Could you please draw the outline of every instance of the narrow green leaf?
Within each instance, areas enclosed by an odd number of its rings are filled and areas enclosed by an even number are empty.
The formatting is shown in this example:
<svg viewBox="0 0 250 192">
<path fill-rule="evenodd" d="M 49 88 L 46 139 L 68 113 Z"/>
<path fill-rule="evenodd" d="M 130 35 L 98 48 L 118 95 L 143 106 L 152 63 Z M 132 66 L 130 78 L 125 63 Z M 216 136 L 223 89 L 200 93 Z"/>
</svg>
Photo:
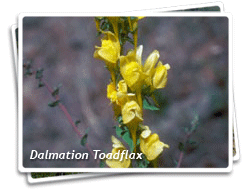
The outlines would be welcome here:
<svg viewBox="0 0 250 192">
<path fill-rule="evenodd" d="M 87 141 L 88 134 L 86 134 L 82 137 L 81 141 L 81 145 L 84 146 L 86 146 L 84 145 L 88 142 Z"/>
<path fill-rule="evenodd" d="M 130 37 L 126 36 L 128 37 L 124 37 L 124 40 L 130 42 L 133 46 L 134 44 L 134 42 Z"/>
<path fill-rule="evenodd" d="M 75 123 L 76 126 L 78 126 L 78 125 L 81 121 L 80 120 L 76 120 Z"/>
<path fill-rule="evenodd" d="M 132 139 L 130 135 L 129 131 L 126 131 L 122 136 L 123 140 L 127 143 L 130 148 L 131 153 L 132 152 L 134 148 L 133 140 Z"/>
<path fill-rule="evenodd" d="M 54 97 L 59 94 L 59 87 L 55 88 L 57 89 L 53 89 L 55 90 L 51 93 L 53 97 Z"/>
<path fill-rule="evenodd" d="M 59 90 L 62 85 L 63 84 L 59 84 L 56 88 L 55 86 L 53 93 L 52 91 L 52 96 L 54 97 L 59 94 Z"/>
<path fill-rule="evenodd" d="M 60 102 L 60 100 L 55 100 L 57 101 L 48 103 L 48 106 L 52 107 L 56 107 Z"/>
<path fill-rule="evenodd" d="M 41 79 L 43 77 L 43 73 L 44 69 L 40 69 L 36 71 L 36 79 Z"/>
<path fill-rule="evenodd" d="M 197 143 L 197 142 L 192 140 L 188 140 L 187 142 L 192 145 L 198 144 Z"/>
<path fill-rule="evenodd" d="M 38 87 L 40 88 L 44 86 L 44 83 L 39 79 Z"/>
<path fill-rule="evenodd" d="M 143 103 L 143 107 L 144 109 L 153 110 L 151 111 L 160 110 L 158 109 L 160 108 L 156 107 L 148 102 L 147 99 L 144 98 Z"/>
<path fill-rule="evenodd" d="M 119 124 L 123 124 L 122 116 L 117 117 L 117 120 Z"/>
<path fill-rule="evenodd" d="M 145 155 L 143 153 L 142 158 L 142 159 L 137 160 L 136 163 L 137 167 L 140 168 L 144 168 L 148 167 L 148 166 L 150 162 L 147 160 Z"/>
<path fill-rule="evenodd" d="M 199 124 L 199 116 L 195 111 L 194 113 L 194 117 L 191 123 L 191 127 L 190 131 L 192 132 L 196 130 Z"/>
<path fill-rule="evenodd" d="M 115 126 L 116 130 L 116 134 L 120 137 L 122 136 L 123 130 L 122 131 L 121 127 L 117 126 Z"/>
</svg>

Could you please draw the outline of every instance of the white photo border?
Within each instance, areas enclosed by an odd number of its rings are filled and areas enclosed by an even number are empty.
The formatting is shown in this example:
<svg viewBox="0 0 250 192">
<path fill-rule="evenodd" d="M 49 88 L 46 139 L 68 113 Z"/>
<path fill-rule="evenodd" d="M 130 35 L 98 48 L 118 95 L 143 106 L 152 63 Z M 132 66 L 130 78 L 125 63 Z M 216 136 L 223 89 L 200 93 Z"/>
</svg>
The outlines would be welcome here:
<svg viewBox="0 0 250 192">
<path fill-rule="evenodd" d="M 233 106 L 232 67 L 232 15 L 228 13 L 207 13 L 201 12 L 197 13 L 193 12 L 163 13 L 152 13 L 146 12 L 142 15 L 153 17 L 228 17 L 229 42 L 228 40 L 229 48 L 229 60 L 228 89 L 229 93 L 228 95 L 229 99 L 228 101 L 229 105 L 228 124 L 228 167 L 224 168 L 156 168 L 158 169 L 152 168 L 27 168 L 23 167 L 23 125 L 23 75 L 23 69 L 21 66 L 18 72 L 18 80 L 19 84 L 18 89 L 18 168 L 20 172 L 114 172 L 125 172 L 129 173 L 136 172 L 140 173 L 147 172 L 178 172 L 182 173 L 187 172 L 213 172 L 232 172 L 233 154 L 233 148 L 229 146 L 233 146 Z M 134 12 L 133 14 L 128 12 L 120 13 L 100 13 L 102 12 L 95 13 L 93 12 L 89 13 L 84 13 L 23 13 L 19 14 L 18 21 L 19 21 L 18 26 L 19 30 L 18 39 L 19 40 L 18 67 L 23 65 L 23 18 L 26 17 L 84 17 L 107 16 L 131 16 L 131 14 L 134 16 L 141 16 L 142 12 L 138 13 Z"/>
</svg>

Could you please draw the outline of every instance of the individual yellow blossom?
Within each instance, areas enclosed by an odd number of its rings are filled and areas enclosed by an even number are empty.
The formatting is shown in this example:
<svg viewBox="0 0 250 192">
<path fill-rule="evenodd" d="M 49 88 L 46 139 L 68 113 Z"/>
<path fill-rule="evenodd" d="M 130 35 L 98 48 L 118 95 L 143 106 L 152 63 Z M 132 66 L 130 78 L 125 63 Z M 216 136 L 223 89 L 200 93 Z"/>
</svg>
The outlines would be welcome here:
<svg viewBox="0 0 250 192">
<path fill-rule="evenodd" d="M 124 80 L 120 80 L 118 83 L 118 91 L 123 93 L 127 93 L 127 85 L 125 81 Z"/>
<path fill-rule="evenodd" d="M 128 158 L 124 158 L 120 161 L 119 157 L 118 159 L 110 158 L 111 159 L 106 159 L 106 163 L 109 167 L 114 168 L 128 168 L 130 166 L 131 162 L 132 161 Z M 121 152 L 125 150 L 126 152 L 127 150 L 124 146 L 118 139 L 113 136 L 111 137 L 113 144 L 112 154 L 113 158 L 116 153 L 118 153 L 120 157 Z"/>
<path fill-rule="evenodd" d="M 142 114 L 142 110 L 140 106 L 136 101 L 136 96 L 134 95 L 129 95 L 127 98 L 127 102 L 122 106 L 122 110 L 121 112 L 124 125 L 125 124 L 126 124 L 130 132 L 134 145 L 134 149 L 135 149 L 136 143 L 136 133 L 139 123 L 143 121 Z"/>
<path fill-rule="evenodd" d="M 164 147 L 167 148 L 169 148 L 169 145 L 165 144 L 159 140 L 159 138 L 158 134 L 154 133 L 155 134 L 151 134 L 151 130 L 146 126 L 145 125 L 146 129 L 141 133 L 140 138 L 140 149 L 147 158 L 150 162 L 151 161 L 157 158 L 163 151 Z"/>
<path fill-rule="evenodd" d="M 95 46 L 96 49 L 94 53 L 94 58 L 100 59 L 105 61 L 106 63 L 107 61 L 107 65 L 112 64 L 116 64 L 120 56 L 120 44 L 118 39 L 112 32 L 108 31 L 107 32 L 103 32 L 104 34 L 104 36 L 101 41 L 102 41 L 102 45 L 101 47 Z M 111 67 L 110 65 L 109 67 Z"/>
<path fill-rule="evenodd" d="M 148 57 L 145 62 L 143 68 L 144 73 L 148 76 L 147 77 L 145 80 L 146 84 L 150 86 L 152 85 L 152 80 L 155 70 L 155 66 L 160 56 L 159 53 L 159 51 L 155 50 L 148 56 Z"/>
<path fill-rule="evenodd" d="M 115 84 L 116 83 L 112 82 L 107 86 L 107 98 L 109 98 L 112 103 L 115 103 L 120 106 L 124 103 L 125 103 L 128 95 L 127 92 L 127 86 L 124 80 L 120 80 L 118 83 L 117 90 Z"/>
<path fill-rule="evenodd" d="M 152 75 L 154 71 L 154 68 L 160 56 L 159 51 L 155 50 L 148 56 L 148 57 L 145 62 L 144 64 L 143 71 L 148 75 Z"/>
<path fill-rule="evenodd" d="M 156 68 L 155 67 L 155 72 L 153 78 L 153 88 L 156 89 L 160 89 L 165 87 L 167 82 L 167 70 L 171 69 L 169 64 L 163 65 L 162 62 L 159 62 Z"/>
<path fill-rule="evenodd" d="M 145 83 L 153 89 L 157 89 L 164 88 L 167 82 L 167 70 L 171 69 L 169 64 L 163 65 L 161 61 L 159 61 L 158 60 L 160 56 L 158 51 L 156 50 L 154 50 L 148 57 L 143 67 L 143 71 L 147 76 L 146 80 L 145 78 Z M 158 62 L 158 63 L 156 68 L 155 69 L 155 64 Z"/>
<path fill-rule="evenodd" d="M 127 99 L 127 101 L 122 107 L 122 116 L 123 122 L 124 124 L 128 124 L 132 122 L 136 122 L 137 123 L 143 121 L 142 114 L 142 110 L 136 101 L 135 96 L 133 95 L 129 95 Z"/>
<path fill-rule="evenodd" d="M 139 46 L 136 51 L 134 50 L 129 51 L 127 55 L 125 56 L 121 56 L 120 59 L 120 70 L 121 74 L 125 81 L 128 86 L 133 92 L 141 88 L 143 81 L 146 77 L 146 76 L 143 72 L 141 62 L 142 46 Z"/>
</svg>

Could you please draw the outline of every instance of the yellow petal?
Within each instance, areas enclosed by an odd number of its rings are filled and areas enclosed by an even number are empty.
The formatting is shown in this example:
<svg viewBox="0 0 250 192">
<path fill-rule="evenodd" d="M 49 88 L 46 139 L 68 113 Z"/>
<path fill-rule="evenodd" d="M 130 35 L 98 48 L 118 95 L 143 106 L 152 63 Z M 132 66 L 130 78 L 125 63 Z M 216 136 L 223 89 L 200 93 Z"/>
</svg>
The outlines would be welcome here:
<svg viewBox="0 0 250 192">
<path fill-rule="evenodd" d="M 127 103 L 122 107 L 122 111 L 123 123 L 126 124 L 133 122 L 131 121 L 139 122 L 143 121 L 141 108 L 140 107 L 137 102 L 132 100 L 132 101 L 125 102 Z"/>
<path fill-rule="evenodd" d="M 155 70 L 154 76 L 153 79 L 153 87 L 156 89 L 164 88 L 166 86 L 167 80 L 167 67 L 170 65 L 165 66 L 164 64 L 163 66 L 161 62 L 159 62 Z"/>
<path fill-rule="evenodd" d="M 111 101 L 112 102 L 116 102 L 117 98 L 117 93 L 115 85 L 112 81 L 107 87 L 107 99 L 108 97 Z"/>
<path fill-rule="evenodd" d="M 141 133 L 141 137 L 145 139 L 151 135 L 151 130 L 145 130 Z"/>
<path fill-rule="evenodd" d="M 157 158 L 163 151 L 164 146 L 165 147 L 168 148 L 170 147 L 159 140 L 159 136 L 155 133 L 151 135 L 145 138 L 145 140 L 141 135 L 140 140 L 140 148 L 141 150 L 145 155 L 149 161 L 151 161 Z"/>
<path fill-rule="evenodd" d="M 130 61 L 128 57 L 124 56 L 121 56 L 120 61 L 120 70 L 121 74 L 123 77 L 128 86 L 134 91 L 138 85 L 138 84 L 140 81 L 141 69 L 139 65 L 136 61 Z"/>
<path fill-rule="evenodd" d="M 112 155 L 117 154 L 115 153 L 119 153 L 119 158 L 117 159 L 106 159 L 106 163 L 109 167 L 114 168 L 128 168 L 130 165 L 131 161 L 128 157 L 127 160 L 123 155 L 123 158 L 121 162 L 120 160 L 121 156 L 120 153 L 125 150 L 126 153 L 126 148 L 124 146 L 116 137 L 112 136 L 111 139 L 113 143 Z"/>
<path fill-rule="evenodd" d="M 139 65 L 141 65 L 142 62 L 141 61 L 143 49 L 143 45 L 142 45 L 138 46 L 138 48 L 136 50 L 136 60 Z"/>
<path fill-rule="evenodd" d="M 148 56 L 148 57 L 146 61 L 145 62 L 143 69 L 143 70 L 146 74 L 152 76 L 150 75 L 154 72 L 154 68 L 160 56 L 159 53 L 159 51 L 155 50 Z"/>
<path fill-rule="evenodd" d="M 121 162 L 120 159 L 106 159 L 106 163 L 109 167 L 114 168 L 128 168 L 130 166 L 131 162 L 131 161 L 128 157 L 127 159 L 123 157 L 123 159 Z M 121 149 L 114 148 L 112 151 L 113 156 L 115 153 L 119 153 L 119 154 L 123 151 L 125 150 Z"/>
<path fill-rule="evenodd" d="M 114 136 L 112 134 L 111 139 L 113 144 L 113 148 L 124 148 L 125 149 L 124 145 Z"/>
<path fill-rule="evenodd" d="M 138 18 L 138 20 L 140 20 L 144 18 L 146 17 L 144 16 L 140 16 L 136 18 Z"/>
<path fill-rule="evenodd" d="M 118 83 L 118 92 L 125 93 L 127 93 L 127 85 L 125 81 L 126 80 L 120 80 Z"/>
<path fill-rule="evenodd" d="M 101 41 L 102 41 L 102 45 L 101 47 L 97 47 L 96 45 L 96 49 L 94 53 L 94 58 L 101 59 L 109 63 L 115 64 L 117 61 L 120 55 L 120 44 L 118 40 L 113 33 L 109 32 L 103 32 L 105 36 L 103 37 Z"/>
<path fill-rule="evenodd" d="M 130 50 L 126 56 L 121 56 L 120 59 L 120 70 L 121 74 L 128 86 L 133 92 L 136 90 L 141 89 L 142 84 L 147 75 L 143 73 L 141 62 L 141 57 L 143 46 L 139 46 L 137 50 L 136 49 L 136 53 L 135 50 Z"/>
</svg>

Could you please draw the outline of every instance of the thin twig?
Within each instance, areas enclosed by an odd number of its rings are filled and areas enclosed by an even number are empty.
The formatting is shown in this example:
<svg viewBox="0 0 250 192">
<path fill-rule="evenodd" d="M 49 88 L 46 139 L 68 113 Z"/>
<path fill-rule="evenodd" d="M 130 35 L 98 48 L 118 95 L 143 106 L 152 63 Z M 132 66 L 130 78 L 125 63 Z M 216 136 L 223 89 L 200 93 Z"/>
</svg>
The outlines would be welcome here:
<svg viewBox="0 0 250 192">
<path fill-rule="evenodd" d="M 58 104 L 58 105 L 61 110 L 65 115 L 66 116 L 68 121 L 71 125 L 73 128 L 73 129 L 80 138 L 84 137 L 83 136 L 78 129 L 73 120 L 71 116 L 65 106 L 61 103 Z M 40 78 L 41 81 L 45 86 L 51 95 L 54 91 L 43 78 Z M 88 144 L 87 142 L 86 145 L 85 145 L 87 149 L 91 154 L 93 157 L 94 159 L 94 154 L 92 149 L 91 148 Z M 60 98 L 59 95 L 56 95 L 55 98 L 57 101 L 61 99 Z M 97 159 L 98 164 L 99 164 L 99 160 Z"/>
<path fill-rule="evenodd" d="M 176 167 L 179 168 L 180 168 L 184 155 L 184 151 L 182 150 L 179 156 L 179 159 Z M 184 142 L 182 143 L 186 144 L 187 140 L 188 140 L 192 133 L 192 131 L 191 131 L 187 132 L 187 134 L 185 135 Z"/>
</svg>

